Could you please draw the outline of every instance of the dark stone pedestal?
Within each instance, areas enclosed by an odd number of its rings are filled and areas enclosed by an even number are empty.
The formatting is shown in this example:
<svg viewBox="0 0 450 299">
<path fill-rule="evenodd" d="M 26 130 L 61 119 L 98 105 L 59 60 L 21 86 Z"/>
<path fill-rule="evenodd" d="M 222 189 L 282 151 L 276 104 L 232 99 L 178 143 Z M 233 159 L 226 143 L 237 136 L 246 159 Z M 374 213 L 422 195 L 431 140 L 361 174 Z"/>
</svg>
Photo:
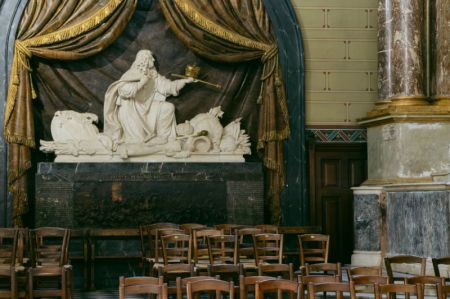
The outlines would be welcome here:
<svg viewBox="0 0 450 299">
<path fill-rule="evenodd" d="M 211 225 L 219 223 L 255 224 L 263 223 L 263 176 L 261 163 L 51 163 L 40 163 L 36 177 L 36 203 L 35 226 L 58 226 L 80 228 L 128 228 L 150 223 L 161 222 L 189 223 L 193 222 Z"/>
</svg>

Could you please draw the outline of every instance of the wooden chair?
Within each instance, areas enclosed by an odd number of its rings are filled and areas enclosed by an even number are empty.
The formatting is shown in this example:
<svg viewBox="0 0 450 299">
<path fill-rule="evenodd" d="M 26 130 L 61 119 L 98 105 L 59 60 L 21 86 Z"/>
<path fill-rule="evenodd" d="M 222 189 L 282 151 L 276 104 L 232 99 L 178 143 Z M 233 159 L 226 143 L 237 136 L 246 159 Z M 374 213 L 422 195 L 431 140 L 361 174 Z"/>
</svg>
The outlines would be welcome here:
<svg viewBox="0 0 450 299">
<path fill-rule="evenodd" d="M 161 237 L 163 252 L 163 259 L 164 265 L 173 264 L 175 263 L 180 264 L 191 264 L 191 257 L 192 247 L 191 236 L 184 234 L 169 234 Z"/>
<path fill-rule="evenodd" d="M 305 264 L 304 269 L 305 275 L 333 275 L 339 277 L 340 281 L 342 281 L 342 275 L 341 264 L 339 263 L 319 263 L 317 264 Z"/>
<path fill-rule="evenodd" d="M 408 284 L 418 285 L 421 289 L 421 294 L 425 295 L 425 286 L 429 287 L 433 287 L 436 293 L 437 298 L 444 298 L 443 292 L 443 288 L 445 284 L 445 282 L 444 278 L 436 276 L 416 276 L 414 277 L 409 277 L 405 279 L 405 283 Z"/>
<path fill-rule="evenodd" d="M 268 293 L 275 294 L 277 299 L 284 299 L 283 295 L 287 293 L 291 299 L 295 297 L 298 299 L 300 298 L 300 284 L 294 281 L 281 279 L 276 279 L 274 280 L 264 280 L 260 282 L 256 283 L 255 290 L 255 299 L 264 299 L 264 294 Z"/>
<path fill-rule="evenodd" d="M 376 286 L 380 284 L 388 284 L 388 278 L 383 276 L 373 275 L 355 275 L 350 282 L 350 294 L 352 299 L 357 298 L 357 294 L 364 294 L 366 298 L 369 293 L 371 297 L 377 297 L 377 293 Z"/>
<path fill-rule="evenodd" d="M 169 296 L 174 294 L 178 294 L 177 280 L 189 277 L 195 277 L 195 272 L 193 264 L 170 264 L 158 267 L 158 276 L 163 282 L 167 284 L 167 293 Z"/>
<path fill-rule="evenodd" d="M 257 268 L 255 258 L 253 240 L 254 235 L 263 233 L 264 232 L 260 229 L 252 227 L 246 227 L 248 228 L 243 228 L 236 230 L 236 234 L 238 238 L 239 245 L 238 246 L 238 262 L 243 264 L 245 270 L 253 271 L 256 273 Z"/>
<path fill-rule="evenodd" d="M 186 288 L 187 299 L 194 299 L 195 294 L 203 293 L 204 294 L 208 294 L 208 297 L 211 298 L 211 293 L 214 293 L 212 298 L 218 299 L 223 298 L 234 299 L 234 286 L 233 282 L 228 282 L 220 280 L 214 279 L 210 279 L 206 280 L 201 280 L 193 282 L 188 282 Z"/>
<path fill-rule="evenodd" d="M 275 277 L 267 276 L 248 276 L 240 275 L 239 280 L 239 294 L 240 294 L 239 298 L 241 299 L 245 299 L 249 297 L 249 292 L 254 294 L 249 298 L 255 298 L 254 292 L 255 292 L 255 284 L 266 280 L 273 280 L 277 279 Z"/>
<path fill-rule="evenodd" d="M 193 238 L 194 256 L 193 256 L 196 272 L 205 272 L 206 274 L 207 269 L 207 265 L 209 262 L 209 253 L 207 241 L 207 236 L 219 236 L 224 234 L 221 230 L 211 229 L 206 229 L 202 230 L 193 230 Z"/>
<path fill-rule="evenodd" d="M 305 291 L 307 291 L 307 288 L 309 284 L 334 283 L 339 282 L 341 282 L 340 281 L 339 277 L 332 275 L 315 275 L 311 276 L 303 275 L 304 276 L 300 275 L 298 277 L 298 281 L 300 285 L 300 297 L 301 299 L 305 298 Z M 326 295 L 324 294 L 323 298 L 326 298 Z"/>
<path fill-rule="evenodd" d="M 253 241 L 255 256 L 255 260 L 257 267 L 261 263 L 275 263 L 282 264 L 283 252 L 283 234 L 258 234 L 253 236 Z"/>
<path fill-rule="evenodd" d="M 37 297 L 52 297 L 71 298 L 72 294 L 72 268 L 68 262 L 68 248 L 70 237 L 70 229 L 51 227 L 42 227 L 30 231 L 30 238 L 32 247 L 32 266 L 28 270 L 28 295 L 30 299 Z"/>
<path fill-rule="evenodd" d="M 177 277 L 188 277 L 194 275 L 194 266 L 192 263 L 191 254 L 192 250 L 191 243 L 192 240 L 190 236 L 185 234 L 176 234 L 172 235 L 161 236 L 161 241 L 163 249 L 163 255 L 164 265 L 160 265 L 157 267 L 159 276 L 163 277 L 164 282 L 168 284 L 168 294 L 176 294 L 176 288 L 175 283 Z"/>
<path fill-rule="evenodd" d="M 423 294 L 420 287 L 418 285 L 408 284 L 381 284 L 376 286 L 377 290 L 378 298 L 382 298 L 385 293 L 389 298 L 394 297 L 395 299 L 396 294 L 400 293 L 404 294 L 405 299 L 409 299 L 411 295 L 415 295 L 417 299 L 424 299 Z"/>
<path fill-rule="evenodd" d="M 307 263 L 328 263 L 329 245 L 329 235 L 317 234 L 304 234 L 298 236 L 299 247 L 300 251 L 300 265 L 303 266 Z"/>
<path fill-rule="evenodd" d="M 348 283 L 340 282 L 335 282 L 331 283 L 327 283 L 315 284 L 312 283 L 308 284 L 308 299 L 315 299 L 317 293 L 321 292 L 324 293 L 333 292 L 337 295 L 335 297 L 338 299 L 342 299 L 343 297 L 343 293 L 345 292 L 349 292 L 349 285 Z"/>
<path fill-rule="evenodd" d="M 416 265 L 420 267 L 420 271 L 419 276 L 425 276 L 426 272 L 426 258 L 416 256 L 406 255 L 399 255 L 397 256 L 385 257 L 384 259 L 387 275 L 389 279 L 389 283 L 395 283 L 395 281 L 401 281 L 403 282 L 405 277 L 399 277 L 394 275 L 393 266 L 400 264 L 405 264 Z"/>
<path fill-rule="evenodd" d="M 294 264 L 291 263 L 287 264 L 259 264 L 258 267 L 258 276 L 267 276 L 280 277 L 284 279 L 290 280 L 294 280 L 294 274 L 293 265 Z"/>
<path fill-rule="evenodd" d="M 201 276 L 191 276 L 193 277 L 188 277 L 184 278 L 178 277 L 176 279 L 177 299 L 182 299 L 186 297 L 182 296 L 186 294 L 186 289 L 187 283 L 199 281 L 212 279 L 219 280 L 219 277 L 215 277 Z"/>
<path fill-rule="evenodd" d="M 446 256 L 448 257 L 434 258 L 432 258 L 432 262 L 435 275 L 436 276 L 441 277 L 441 275 L 439 267 L 441 265 L 445 265 L 449 267 L 450 267 L 450 256 Z M 445 282 L 450 282 L 450 277 L 445 277 Z"/>
<path fill-rule="evenodd" d="M 207 239 L 208 247 L 209 261 L 211 265 L 218 264 L 237 264 L 237 256 L 238 252 L 237 247 L 238 244 L 236 235 L 221 235 L 219 236 L 208 236 Z"/>
<path fill-rule="evenodd" d="M 18 287 L 16 271 L 24 267 L 17 263 L 18 259 L 18 254 L 19 232 L 17 229 L 5 228 L 0 228 L 0 280 L 1 284 L 0 295 L 1 298 L 11 298 L 15 299 L 18 298 Z"/>
<path fill-rule="evenodd" d="M 382 271 L 381 267 L 375 267 L 359 267 L 347 268 L 347 274 L 350 282 L 351 281 L 352 281 L 354 277 L 365 276 L 380 276 L 382 275 Z"/>
<path fill-rule="evenodd" d="M 173 228 L 175 229 L 179 228 L 178 224 L 172 223 L 156 223 L 148 225 L 141 225 L 139 228 L 141 245 L 141 249 L 142 261 L 141 261 L 144 274 L 151 273 L 153 264 L 162 262 L 162 250 L 155 250 L 155 248 L 159 248 L 157 231 L 160 229 Z M 149 268 L 149 270 L 146 269 Z"/>
<path fill-rule="evenodd" d="M 127 298 L 127 295 L 144 295 L 142 294 L 151 295 L 156 295 L 158 299 L 168 299 L 167 288 L 167 284 L 163 283 L 161 279 L 147 276 L 143 277 L 126 277 L 121 276 L 119 279 L 119 299 L 123 299 Z"/>
<path fill-rule="evenodd" d="M 277 225 L 265 224 L 259 224 L 261 225 L 256 225 L 255 228 L 259 229 L 263 232 L 261 233 L 271 233 L 278 234 L 279 232 L 279 227 Z"/>
</svg>

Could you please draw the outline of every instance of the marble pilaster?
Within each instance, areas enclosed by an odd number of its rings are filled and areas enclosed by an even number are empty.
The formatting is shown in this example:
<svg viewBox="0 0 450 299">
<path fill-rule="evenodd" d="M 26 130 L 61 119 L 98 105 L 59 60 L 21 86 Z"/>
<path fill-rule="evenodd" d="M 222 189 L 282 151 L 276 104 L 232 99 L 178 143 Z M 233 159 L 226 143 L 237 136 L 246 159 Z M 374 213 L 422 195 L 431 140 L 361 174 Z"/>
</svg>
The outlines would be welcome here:
<svg viewBox="0 0 450 299">
<path fill-rule="evenodd" d="M 432 43 L 432 75 L 433 91 L 432 89 L 433 98 L 448 105 L 450 102 L 450 82 L 449 78 L 450 74 L 450 43 L 449 39 L 450 35 L 450 6 L 448 0 L 434 0 L 431 8 L 432 14 L 432 21 L 431 35 L 434 39 Z"/>
<path fill-rule="evenodd" d="M 423 5 L 422 0 L 380 0 L 379 5 L 379 79 L 379 95 L 381 101 L 387 101 L 391 100 L 400 105 L 409 104 L 413 102 L 421 103 L 424 98 L 423 82 L 424 74 L 422 49 Z"/>
</svg>

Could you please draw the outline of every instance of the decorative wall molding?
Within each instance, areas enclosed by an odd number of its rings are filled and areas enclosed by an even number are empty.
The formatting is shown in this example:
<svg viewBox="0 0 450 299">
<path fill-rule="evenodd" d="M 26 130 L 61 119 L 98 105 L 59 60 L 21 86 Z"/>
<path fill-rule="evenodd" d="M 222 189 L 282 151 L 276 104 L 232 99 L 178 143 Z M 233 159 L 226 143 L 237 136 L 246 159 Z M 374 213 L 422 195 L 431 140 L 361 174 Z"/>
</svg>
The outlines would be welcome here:
<svg viewBox="0 0 450 299">
<path fill-rule="evenodd" d="M 314 138 L 315 142 L 320 143 L 367 143 L 367 130 L 358 128 L 352 129 L 311 129 L 306 129 L 307 134 L 310 138 Z"/>
</svg>

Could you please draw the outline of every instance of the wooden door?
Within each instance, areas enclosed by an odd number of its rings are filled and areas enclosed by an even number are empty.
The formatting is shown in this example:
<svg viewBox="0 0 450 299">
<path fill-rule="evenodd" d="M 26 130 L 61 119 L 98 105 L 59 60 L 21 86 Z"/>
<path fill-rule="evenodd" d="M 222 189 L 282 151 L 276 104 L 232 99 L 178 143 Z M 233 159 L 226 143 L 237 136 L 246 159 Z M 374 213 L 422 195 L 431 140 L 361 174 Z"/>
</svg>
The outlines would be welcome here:
<svg viewBox="0 0 450 299">
<path fill-rule="evenodd" d="M 329 261 L 333 262 L 350 263 L 353 249 L 353 193 L 350 187 L 359 186 L 367 177 L 367 157 L 365 144 L 313 144 L 310 148 L 309 152 L 310 172 L 310 215 L 312 224 L 322 226 L 323 233 L 330 234 L 330 252 Z"/>
</svg>

